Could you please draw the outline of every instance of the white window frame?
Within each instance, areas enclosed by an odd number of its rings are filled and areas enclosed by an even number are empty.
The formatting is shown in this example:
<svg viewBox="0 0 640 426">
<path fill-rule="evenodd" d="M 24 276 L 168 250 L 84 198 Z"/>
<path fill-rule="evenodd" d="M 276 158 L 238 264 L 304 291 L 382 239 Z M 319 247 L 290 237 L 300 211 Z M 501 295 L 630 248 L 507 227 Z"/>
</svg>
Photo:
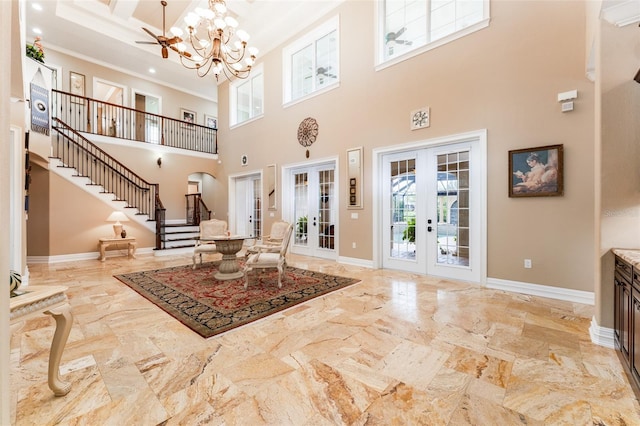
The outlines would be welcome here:
<svg viewBox="0 0 640 426">
<path fill-rule="evenodd" d="M 339 15 L 336 15 L 313 29 L 302 37 L 286 47 L 282 49 L 283 71 L 283 106 L 287 107 L 337 88 L 340 86 L 340 24 Z M 335 30 L 337 39 L 336 50 L 337 60 L 336 69 L 331 71 L 336 75 L 336 81 L 323 87 L 318 89 L 314 89 L 308 94 L 296 99 L 292 99 L 292 56 L 303 48 L 313 43 L 314 48 L 314 59 L 315 57 L 315 42 Z"/>
<path fill-rule="evenodd" d="M 490 0 L 483 0 L 483 12 L 484 18 L 476 23 L 431 42 L 427 42 L 426 44 L 417 46 L 403 54 L 389 59 L 385 59 L 384 50 L 387 45 L 383 42 L 385 35 L 385 27 L 384 4 L 385 0 L 379 0 L 375 2 L 376 29 L 375 46 L 375 70 L 378 71 L 405 61 L 423 53 L 449 43 L 480 30 L 489 26 L 490 20 Z"/>
<path fill-rule="evenodd" d="M 239 126 L 244 125 L 261 118 L 264 116 L 264 89 L 265 81 L 263 64 L 258 64 L 260 65 L 253 66 L 250 74 L 247 79 L 237 79 L 229 83 L 229 108 L 230 128 L 232 129 Z M 253 79 L 261 75 L 262 75 L 263 84 L 262 103 L 261 114 L 252 115 L 244 121 L 238 122 L 237 111 L 237 89 L 241 86 L 247 83 L 253 85 Z M 253 105 L 250 106 L 250 111 L 254 111 L 255 109 Z M 253 102 L 253 96 L 251 96 L 251 102 Z M 254 93 L 252 89 L 250 93 Z"/>
</svg>

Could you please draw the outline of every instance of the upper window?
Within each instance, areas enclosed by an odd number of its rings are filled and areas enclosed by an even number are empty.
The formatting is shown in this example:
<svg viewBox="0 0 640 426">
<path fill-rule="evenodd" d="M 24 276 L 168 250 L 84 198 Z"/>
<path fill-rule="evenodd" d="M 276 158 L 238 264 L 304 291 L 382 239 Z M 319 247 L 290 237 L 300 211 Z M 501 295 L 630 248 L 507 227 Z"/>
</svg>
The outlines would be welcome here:
<svg viewBox="0 0 640 426">
<path fill-rule="evenodd" d="M 263 68 L 261 64 L 260 66 L 253 67 L 248 78 L 243 80 L 237 80 L 230 84 L 230 116 L 231 126 L 239 124 L 263 115 L 264 101 L 264 83 Z"/>
<path fill-rule="evenodd" d="M 489 17 L 489 0 L 379 0 L 379 32 L 378 39 L 381 40 L 378 60 L 379 64 L 389 62 L 394 63 L 411 56 L 415 55 L 463 36 L 487 26 Z"/>
<path fill-rule="evenodd" d="M 339 20 L 337 16 L 312 31 L 300 39 L 283 49 L 283 71 L 284 103 L 296 101 L 322 90 L 337 87 L 339 82 Z"/>
</svg>

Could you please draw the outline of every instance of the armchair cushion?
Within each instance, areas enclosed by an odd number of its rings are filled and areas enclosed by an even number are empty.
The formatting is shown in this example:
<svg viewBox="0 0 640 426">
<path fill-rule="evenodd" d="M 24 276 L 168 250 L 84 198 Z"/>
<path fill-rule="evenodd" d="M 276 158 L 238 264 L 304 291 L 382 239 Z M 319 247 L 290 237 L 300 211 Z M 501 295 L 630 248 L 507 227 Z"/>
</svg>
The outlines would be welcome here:
<svg viewBox="0 0 640 426">
<path fill-rule="evenodd" d="M 222 220 L 212 219 L 211 220 L 201 221 L 199 226 L 200 232 L 198 239 L 196 241 L 192 258 L 193 264 L 193 269 L 195 269 L 197 265 L 196 259 L 197 255 L 200 259 L 200 264 L 202 264 L 202 254 L 206 253 L 210 254 L 217 253 L 217 249 L 215 243 L 207 240 L 217 236 L 222 236 L 226 234 L 227 230 L 227 222 Z"/>
</svg>

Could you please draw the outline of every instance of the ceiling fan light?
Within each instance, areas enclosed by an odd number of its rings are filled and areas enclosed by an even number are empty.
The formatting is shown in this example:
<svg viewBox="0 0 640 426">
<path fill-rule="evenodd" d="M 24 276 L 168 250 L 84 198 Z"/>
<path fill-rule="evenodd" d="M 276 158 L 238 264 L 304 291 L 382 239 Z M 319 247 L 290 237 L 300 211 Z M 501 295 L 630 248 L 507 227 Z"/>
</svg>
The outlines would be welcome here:
<svg viewBox="0 0 640 426">
<path fill-rule="evenodd" d="M 220 14 L 223 14 L 227 12 L 227 9 L 225 4 L 220 2 L 216 2 L 214 6 L 215 10 Z"/>
<path fill-rule="evenodd" d="M 248 41 L 250 37 L 248 33 L 246 31 L 242 30 L 239 30 L 235 33 L 242 42 L 246 42 Z"/>
<path fill-rule="evenodd" d="M 171 26 L 170 31 L 174 36 L 181 37 L 184 33 L 184 32 L 181 28 L 177 27 L 172 27 Z"/>
<path fill-rule="evenodd" d="M 234 43 L 234 48 L 235 46 L 236 50 L 241 50 L 243 47 L 242 43 L 240 41 L 236 40 Z"/>
<path fill-rule="evenodd" d="M 194 27 L 198 25 L 199 19 L 198 15 L 192 12 L 189 12 L 184 18 L 184 22 L 190 27 Z"/>
<path fill-rule="evenodd" d="M 257 48 L 252 46 L 253 47 L 249 47 L 248 50 L 249 54 L 253 57 L 256 57 L 258 55 L 259 51 Z"/>
<path fill-rule="evenodd" d="M 251 58 L 247 58 L 246 57 L 245 62 L 249 67 L 253 66 L 254 62 L 254 59 L 250 57 Z"/>
<path fill-rule="evenodd" d="M 204 60 L 204 58 L 196 53 L 194 53 L 191 58 L 193 62 L 200 62 Z"/>
<path fill-rule="evenodd" d="M 241 71 L 243 67 L 241 63 L 235 63 L 230 66 L 237 71 Z"/>
<path fill-rule="evenodd" d="M 203 15 L 202 15 L 204 19 L 210 20 L 214 19 L 215 15 L 215 13 L 210 9 L 205 9 Z"/>
<path fill-rule="evenodd" d="M 224 19 L 220 18 L 216 18 L 214 21 L 214 24 L 216 28 L 220 29 L 224 29 L 226 26 L 227 25 Z"/>
<path fill-rule="evenodd" d="M 225 19 L 226 24 L 230 27 L 235 28 L 237 28 L 238 24 L 238 21 L 234 18 L 230 16 L 227 16 Z"/>
</svg>

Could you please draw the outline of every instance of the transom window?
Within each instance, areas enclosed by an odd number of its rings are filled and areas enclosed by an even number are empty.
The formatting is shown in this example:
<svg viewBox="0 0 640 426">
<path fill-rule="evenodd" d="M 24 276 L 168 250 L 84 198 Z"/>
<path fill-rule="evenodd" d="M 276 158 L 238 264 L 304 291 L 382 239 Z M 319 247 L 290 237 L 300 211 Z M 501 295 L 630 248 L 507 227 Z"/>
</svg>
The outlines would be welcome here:
<svg viewBox="0 0 640 426">
<path fill-rule="evenodd" d="M 245 122 L 263 115 L 264 101 L 264 84 L 263 67 L 260 65 L 256 67 L 253 67 L 250 76 L 244 80 L 237 80 L 230 84 L 230 116 L 231 126 Z"/>
<path fill-rule="evenodd" d="M 317 92 L 337 87 L 339 83 L 339 18 L 336 16 L 312 31 L 300 39 L 283 49 L 284 104 L 299 100 Z"/>
<path fill-rule="evenodd" d="M 380 0 L 378 4 L 379 32 L 378 36 L 380 48 L 378 55 L 378 65 L 387 62 L 395 63 L 488 26 L 489 16 L 489 0 Z"/>
</svg>

